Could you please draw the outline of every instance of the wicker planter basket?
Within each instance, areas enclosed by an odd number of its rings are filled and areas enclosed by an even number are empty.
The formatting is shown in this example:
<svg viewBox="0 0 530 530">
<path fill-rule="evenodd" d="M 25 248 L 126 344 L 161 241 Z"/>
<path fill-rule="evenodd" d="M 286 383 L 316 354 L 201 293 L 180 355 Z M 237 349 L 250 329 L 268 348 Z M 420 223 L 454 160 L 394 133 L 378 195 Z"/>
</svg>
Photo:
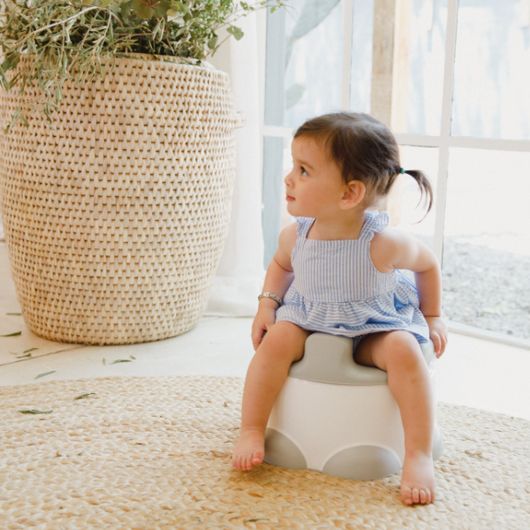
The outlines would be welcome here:
<svg viewBox="0 0 530 530">
<path fill-rule="evenodd" d="M 213 69 L 139 58 L 117 59 L 115 67 L 103 80 L 75 87 L 73 82 L 65 86 L 65 100 L 53 114 L 54 132 L 41 116 L 33 115 L 28 128 L 18 124 L 9 135 L 2 134 L 20 100 L 15 91 L 0 94 L 0 202 L 13 279 L 26 324 L 36 334 L 57 341 L 97 344 L 120 344 L 152 341 L 177 335 L 190 329 L 203 314 L 227 233 L 235 164 L 234 129 L 244 123 L 235 110 L 227 74 Z M 26 98 L 34 97 L 35 92 L 27 90 Z"/>
</svg>

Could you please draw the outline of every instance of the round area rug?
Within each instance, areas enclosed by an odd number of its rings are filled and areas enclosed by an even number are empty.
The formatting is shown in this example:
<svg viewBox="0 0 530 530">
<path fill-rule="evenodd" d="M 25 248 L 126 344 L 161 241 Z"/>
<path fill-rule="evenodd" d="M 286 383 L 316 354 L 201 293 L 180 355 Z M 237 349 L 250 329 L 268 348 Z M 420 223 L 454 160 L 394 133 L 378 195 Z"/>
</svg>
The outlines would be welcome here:
<svg viewBox="0 0 530 530">
<path fill-rule="evenodd" d="M 445 455 L 436 462 L 437 500 L 433 505 L 409 507 L 402 504 L 399 488 L 400 474 L 378 481 L 358 482 L 331 477 L 312 471 L 295 471 L 264 464 L 250 473 L 232 469 L 231 454 L 238 432 L 243 380 L 229 377 L 175 377 L 139 378 L 134 377 L 63 381 L 0 388 L 0 528 L 8 530 L 137 529 L 318 529 L 521 529 L 530 529 L 530 421 L 440 403 L 438 422 L 445 438 Z"/>
</svg>

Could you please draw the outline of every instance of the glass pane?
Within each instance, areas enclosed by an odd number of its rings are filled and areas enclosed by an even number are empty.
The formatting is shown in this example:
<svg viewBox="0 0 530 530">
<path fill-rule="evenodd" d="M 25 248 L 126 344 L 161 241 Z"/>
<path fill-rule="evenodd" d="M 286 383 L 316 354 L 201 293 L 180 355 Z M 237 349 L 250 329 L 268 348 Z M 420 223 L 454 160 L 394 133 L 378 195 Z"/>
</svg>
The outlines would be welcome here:
<svg viewBox="0 0 530 530">
<path fill-rule="evenodd" d="M 342 3 L 338 0 L 289 0 L 286 18 L 286 70 L 285 74 L 286 108 L 284 125 L 288 127 L 297 127 L 309 118 L 328 112 L 340 110 L 341 104 L 342 60 Z"/>
<path fill-rule="evenodd" d="M 284 138 L 283 163 L 283 177 L 284 179 L 291 171 L 293 167 L 293 163 L 292 154 L 291 150 L 292 138 Z M 280 198 L 282 204 L 281 211 L 281 229 L 282 229 L 296 221 L 295 218 L 290 215 L 287 210 L 287 202 L 285 199 L 285 185 L 283 184 L 282 190 L 282 194 Z"/>
<path fill-rule="evenodd" d="M 374 0 L 354 0 L 353 5 L 353 15 L 352 56 L 350 90 L 350 110 L 357 112 L 370 113 L 373 46 Z"/>
<path fill-rule="evenodd" d="M 530 140 L 530 46 L 530 23 L 527 2 L 519 0 L 460 0 L 459 5 L 454 87 L 454 97 L 452 135 L 508 139 Z"/>
<path fill-rule="evenodd" d="M 399 181 L 391 193 L 389 204 L 392 224 L 418 238 L 432 249 L 433 245 L 435 224 L 435 200 L 431 210 L 425 217 L 425 209 L 420 203 L 421 197 L 418 185 L 413 178 L 405 174 L 399 177 Z M 418 169 L 424 172 L 429 178 L 434 194 L 436 194 L 439 152 L 437 148 L 430 148 L 403 146 L 401 150 L 401 158 L 402 166 L 407 169 Z"/>
<path fill-rule="evenodd" d="M 528 202 L 530 198 L 530 153 L 517 153 L 453 148 L 450 152 L 450 158 L 443 261 L 445 314 L 452 320 L 466 324 L 523 338 L 530 339 L 530 210 Z"/>
<path fill-rule="evenodd" d="M 443 86 L 447 17 L 447 0 L 414 0 L 410 29 L 410 55 L 407 97 L 407 131 L 397 131 L 416 134 L 439 135 L 441 127 L 441 115 L 443 95 Z"/>
<path fill-rule="evenodd" d="M 394 114 L 393 127 L 395 132 L 436 135 L 440 133 L 447 17 L 447 0 L 414 0 L 414 3 L 400 3 L 395 18 L 400 26 L 399 37 L 395 43 L 393 100 L 398 106 L 398 111 Z M 373 57 L 374 13 L 374 0 L 354 0 L 353 17 L 352 60 L 350 107 L 353 111 L 371 113 L 371 97 Z"/>
</svg>

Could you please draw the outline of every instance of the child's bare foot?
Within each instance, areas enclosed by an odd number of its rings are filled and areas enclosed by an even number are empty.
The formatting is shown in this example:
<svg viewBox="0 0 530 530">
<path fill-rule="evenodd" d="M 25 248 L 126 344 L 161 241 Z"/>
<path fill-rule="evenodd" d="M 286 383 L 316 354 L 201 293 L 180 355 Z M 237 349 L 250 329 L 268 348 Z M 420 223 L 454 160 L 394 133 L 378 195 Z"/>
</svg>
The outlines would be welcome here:
<svg viewBox="0 0 530 530">
<path fill-rule="evenodd" d="M 264 433 L 257 429 L 250 429 L 246 430 L 242 430 L 240 436 L 233 453 L 233 466 L 238 469 L 245 470 L 252 470 L 253 466 L 259 465 L 263 462 L 264 454 Z"/>
<path fill-rule="evenodd" d="M 436 485 L 432 455 L 420 453 L 406 455 L 402 473 L 401 490 L 403 502 L 409 506 L 416 503 L 427 504 L 434 502 Z"/>
</svg>

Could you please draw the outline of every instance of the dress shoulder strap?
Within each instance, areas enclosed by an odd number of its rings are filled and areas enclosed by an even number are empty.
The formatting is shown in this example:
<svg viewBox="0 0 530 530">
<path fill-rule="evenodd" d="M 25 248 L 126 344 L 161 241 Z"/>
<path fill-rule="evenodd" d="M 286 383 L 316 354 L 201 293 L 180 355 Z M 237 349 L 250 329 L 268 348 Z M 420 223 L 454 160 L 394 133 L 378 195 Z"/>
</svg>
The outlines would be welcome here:
<svg viewBox="0 0 530 530">
<path fill-rule="evenodd" d="M 389 217 L 387 212 L 370 211 L 366 213 L 366 218 L 359 239 L 367 241 L 371 241 L 373 238 L 375 232 L 380 232 L 389 225 Z"/>
<path fill-rule="evenodd" d="M 299 217 L 296 219 L 297 225 L 297 231 L 298 239 L 305 239 L 311 227 L 314 222 L 314 218 Z"/>
</svg>

